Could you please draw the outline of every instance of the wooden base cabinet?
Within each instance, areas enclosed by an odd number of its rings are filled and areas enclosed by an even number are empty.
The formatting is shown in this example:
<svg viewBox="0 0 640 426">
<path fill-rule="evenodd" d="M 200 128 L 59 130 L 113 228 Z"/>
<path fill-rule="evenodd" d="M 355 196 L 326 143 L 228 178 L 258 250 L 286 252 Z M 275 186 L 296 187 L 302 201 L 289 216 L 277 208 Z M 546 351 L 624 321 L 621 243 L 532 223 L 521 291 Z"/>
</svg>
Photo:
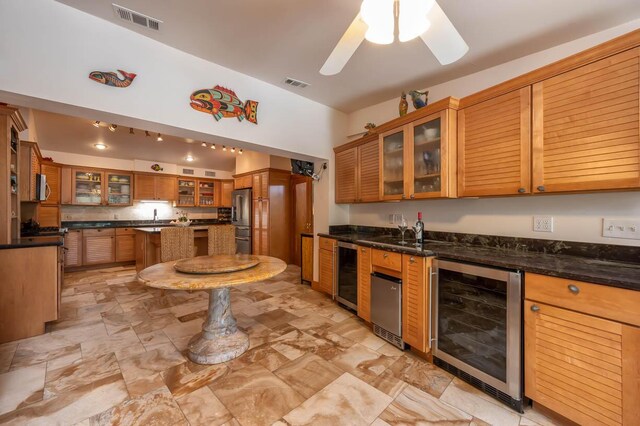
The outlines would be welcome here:
<svg viewBox="0 0 640 426">
<path fill-rule="evenodd" d="M 115 262 L 115 251 L 116 247 L 115 238 L 115 233 L 114 229 L 85 229 L 83 232 L 83 265 L 87 265 L 113 263 Z"/>
<path fill-rule="evenodd" d="M 336 245 L 336 240 L 320 237 L 319 242 L 320 249 L 319 252 L 319 281 L 312 284 L 312 288 L 325 293 L 333 297 L 335 293 L 335 267 Z"/>
<path fill-rule="evenodd" d="M 640 319 L 637 315 L 640 298 L 638 292 L 536 275 L 527 273 L 530 279 L 526 280 L 524 309 L 525 337 L 525 395 L 538 403 L 579 424 L 592 425 L 640 425 L 640 326 Z M 627 316 L 628 309 L 634 302 L 636 306 L 634 316 Z M 621 323 L 616 318 L 629 318 L 634 324 Z M 619 307 L 615 311 L 603 308 L 617 303 Z M 599 316 L 599 312 L 604 313 L 604 317 Z"/>
<path fill-rule="evenodd" d="M 402 303 L 402 340 L 418 351 L 426 353 L 430 351 L 429 332 L 429 326 L 430 322 L 429 313 L 429 276 L 431 272 L 431 258 L 407 255 L 405 253 L 402 257 L 402 278 L 403 282 Z"/>
<path fill-rule="evenodd" d="M 83 243 L 82 230 L 76 230 L 69 230 L 67 234 L 64 239 L 64 246 L 66 250 L 64 258 L 65 260 L 65 267 L 77 267 L 82 266 L 82 259 L 83 255 L 82 244 Z"/>
<path fill-rule="evenodd" d="M 358 266 L 357 283 L 357 312 L 359 317 L 368 322 L 371 322 L 371 274 L 372 270 L 371 257 L 371 248 L 365 247 L 358 247 L 357 262 Z"/>
<path fill-rule="evenodd" d="M 126 262 L 135 260 L 135 230 L 132 228 L 116 228 L 115 231 L 116 236 L 115 243 L 116 244 L 115 251 L 115 262 Z"/>
</svg>

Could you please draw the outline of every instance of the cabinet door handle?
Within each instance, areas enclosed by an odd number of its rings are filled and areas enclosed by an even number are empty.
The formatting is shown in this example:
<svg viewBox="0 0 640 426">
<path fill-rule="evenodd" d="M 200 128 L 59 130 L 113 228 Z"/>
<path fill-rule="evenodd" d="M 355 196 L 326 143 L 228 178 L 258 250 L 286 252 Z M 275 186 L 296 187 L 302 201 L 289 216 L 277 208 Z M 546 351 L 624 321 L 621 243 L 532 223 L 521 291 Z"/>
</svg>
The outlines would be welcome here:
<svg viewBox="0 0 640 426">
<path fill-rule="evenodd" d="M 364 253 L 366 253 L 366 249 L 365 248 L 361 248 L 361 252 Z"/>
<path fill-rule="evenodd" d="M 414 257 L 410 257 L 410 263 L 413 263 L 411 264 L 415 263 L 415 258 Z"/>
<path fill-rule="evenodd" d="M 567 286 L 569 290 L 572 294 L 579 294 L 580 290 L 578 286 L 571 284 Z"/>
<path fill-rule="evenodd" d="M 415 194 L 411 194 L 410 197 L 410 199 L 414 199 L 415 198 Z"/>
<path fill-rule="evenodd" d="M 526 191 L 526 189 L 524 188 L 519 188 L 518 191 L 518 193 L 525 193 Z"/>
<path fill-rule="evenodd" d="M 384 253 L 383 256 L 384 259 L 388 258 L 388 254 L 386 253 Z"/>
<path fill-rule="evenodd" d="M 532 305 L 530 309 L 532 309 L 530 310 L 534 312 L 538 312 L 540 311 L 540 307 L 536 305 Z"/>
<path fill-rule="evenodd" d="M 545 187 L 542 185 L 541 185 L 537 187 L 537 190 L 541 192 L 544 192 L 545 191 Z"/>
<path fill-rule="evenodd" d="M 406 199 L 406 195 L 404 194 L 403 193 L 401 198 L 403 199 Z"/>
</svg>

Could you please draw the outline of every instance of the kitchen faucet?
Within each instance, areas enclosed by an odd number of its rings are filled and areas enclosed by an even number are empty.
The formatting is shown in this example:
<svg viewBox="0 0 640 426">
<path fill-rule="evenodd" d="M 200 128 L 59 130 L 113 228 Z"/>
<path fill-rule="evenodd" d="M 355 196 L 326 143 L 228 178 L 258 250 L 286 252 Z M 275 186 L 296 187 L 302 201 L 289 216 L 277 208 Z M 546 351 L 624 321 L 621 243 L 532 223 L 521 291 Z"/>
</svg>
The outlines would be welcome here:
<svg viewBox="0 0 640 426">
<path fill-rule="evenodd" d="M 153 221 L 154 223 L 157 222 L 158 217 L 157 213 L 157 209 L 154 209 L 153 212 Z"/>
</svg>

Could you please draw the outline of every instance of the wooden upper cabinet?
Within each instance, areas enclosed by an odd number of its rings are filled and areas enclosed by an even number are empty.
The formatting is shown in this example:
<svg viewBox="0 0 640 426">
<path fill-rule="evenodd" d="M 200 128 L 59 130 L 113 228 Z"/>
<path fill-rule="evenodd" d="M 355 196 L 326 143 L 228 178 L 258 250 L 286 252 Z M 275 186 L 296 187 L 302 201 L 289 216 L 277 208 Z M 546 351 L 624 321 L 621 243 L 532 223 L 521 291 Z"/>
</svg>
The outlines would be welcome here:
<svg viewBox="0 0 640 426">
<path fill-rule="evenodd" d="M 253 174 L 252 181 L 252 186 L 253 190 L 252 193 L 252 198 L 254 199 L 269 198 L 269 171 L 262 172 Z"/>
<path fill-rule="evenodd" d="M 481 102 L 458 111 L 458 196 L 480 196 L 521 194 L 530 193 L 530 187 L 531 105 L 531 87 L 527 87 Z"/>
<path fill-rule="evenodd" d="M 239 189 L 252 188 L 253 184 L 253 179 L 252 175 L 246 175 L 234 178 L 234 189 Z"/>
<path fill-rule="evenodd" d="M 72 187 L 72 170 L 69 166 L 65 166 L 61 168 L 61 172 L 60 193 L 60 204 L 73 204 Z"/>
<path fill-rule="evenodd" d="M 378 141 L 372 141 L 358 147 L 357 172 L 357 200 L 360 202 L 372 202 L 379 201 L 380 197 L 379 146 Z"/>
<path fill-rule="evenodd" d="M 106 204 L 114 206 L 127 206 L 132 205 L 132 200 L 131 193 L 133 181 L 133 174 L 128 172 L 118 172 L 114 171 L 112 172 L 105 172 L 106 183 L 107 187 L 106 200 Z"/>
<path fill-rule="evenodd" d="M 234 189 L 234 180 L 223 180 L 221 184 L 221 200 L 220 205 L 223 207 L 232 207 L 232 192 Z"/>
<path fill-rule="evenodd" d="M 37 201 L 37 192 L 36 184 L 37 174 L 41 173 L 40 166 L 40 161 L 41 157 L 39 149 L 36 143 L 25 141 L 20 141 L 20 176 L 19 183 L 20 201 Z"/>
<path fill-rule="evenodd" d="M 639 64 L 640 48 L 635 48 L 548 79 L 533 85 L 533 192 L 552 192 L 636 188 L 640 186 L 640 140 L 639 85 L 640 81 Z"/>
<path fill-rule="evenodd" d="M 155 200 L 172 201 L 176 199 L 177 191 L 177 179 L 173 176 L 138 174 L 136 172 L 134 182 L 134 200 Z"/>
<path fill-rule="evenodd" d="M 405 191 L 405 180 L 406 176 L 405 157 L 405 142 L 408 126 L 403 127 L 380 134 L 379 151 L 379 155 L 380 161 L 379 165 L 381 185 L 380 186 L 380 198 L 383 200 L 398 200 L 406 198 Z M 343 184 L 336 178 L 336 185 Z"/>
<path fill-rule="evenodd" d="M 214 200 L 216 187 L 214 180 L 204 179 L 198 179 L 197 183 L 198 187 L 197 194 L 197 205 L 205 207 L 213 207 L 215 204 Z"/>
<path fill-rule="evenodd" d="M 60 204 L 61 198 L 61 170 L 59 166 L 51 164 L 45 163 L 41 165 L 41 173 L 46 176 L 46 180 L 48 187 L 47 195 L 48 195 L 47 199 L 41 202 L 42 205 L 56 205 Z"/>
<path fill-rule="evenodd" d="M 335 154 L 335 203 L 352 203 L 357 201 L 357 179 L 356 175 L 357 153 L 357 146 Z"/>
</svg>

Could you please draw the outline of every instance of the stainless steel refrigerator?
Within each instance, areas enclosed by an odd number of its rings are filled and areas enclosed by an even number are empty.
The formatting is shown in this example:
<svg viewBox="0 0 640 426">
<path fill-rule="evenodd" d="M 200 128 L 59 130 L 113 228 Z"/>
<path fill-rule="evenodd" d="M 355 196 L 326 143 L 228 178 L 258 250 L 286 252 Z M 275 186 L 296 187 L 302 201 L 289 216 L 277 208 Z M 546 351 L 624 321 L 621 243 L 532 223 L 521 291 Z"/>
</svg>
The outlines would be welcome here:
<svg viewBox="0 0 640 426">
<path fill-rule="evenodd" d="M 240 190 L 234 190 L 232 193 L 233 206 L 232 204 L 232 224 L 235 225 L 237 253 L 242 254 L 252 254 L 252 248 L 251 222 L 252 218 L 252 189 L 242 189 Z"/>
</svg>

